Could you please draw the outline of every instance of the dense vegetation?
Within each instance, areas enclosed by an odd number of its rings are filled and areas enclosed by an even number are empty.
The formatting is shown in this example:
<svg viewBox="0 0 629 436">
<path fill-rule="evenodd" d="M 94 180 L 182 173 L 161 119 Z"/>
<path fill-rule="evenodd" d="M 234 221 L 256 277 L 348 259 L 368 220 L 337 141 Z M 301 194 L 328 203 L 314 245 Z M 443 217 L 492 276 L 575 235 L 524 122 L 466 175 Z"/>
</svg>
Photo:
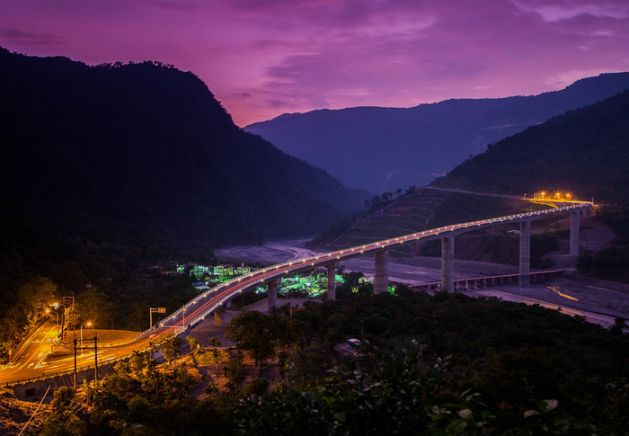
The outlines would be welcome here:
<svg viewBox="0 0 629 436">
<path fill-rule="evenodd" d="M 307 234 L 323 227 L 362 203 L 362 198 L 323 172 L 281 152 L 264 140 L 239 129 L 202 81 L 192 74 L 151 62 L 141 64 L 89 66 L 63 58 L 35 58 L 0 51 L 0 83 L 3 99 L 0 109 L 3 191 L 9 201 L 7 210 L 16 221 L 41 227 L 44 215 L 50 232 L 60 226 L 68 232 L 70 225 L 80 226 L 71 233 L 109 241 L 115 236 L 139 233 L 187 244 L 194 240 L 213 244 L 254 241 L 261 238 Z"/>
<path fill-rule="evenodd" d="M 225 364 L 222 373 L 229 381 L 219 387 L 212 376 L 207 392 L 196 401 L 191 392 L 197 371 L 176 360 L 176 348 L 169 344 L 163 353 L 171 363 L 159 372 L 149 357 L 136 356 L 120 367 L 95 390 L 91 389 L 90 409 L 79 426 L 88 426 L 90 434 L 105 434 L 114 430 L 169 434 L 202 434 L 210 427 L 215 434 L 340 434 L 625 434 L 629 421 L 629 337 L 618 328 L 612 332 L 551 310 L 488 299 L 474 299 L 458 295 L 439 294 L 433 297 L 400 289 L 397 295 L 372 296 L 369 285 L 359 285 L 355 274 L 339 291 L 337 303 L 311 304 L 289 316 L 246 312 L 232 321 L 227 333 L 237 344 L 236 352 Z M 51 430 L 63 424 L 53 417 L 49 424 Z"/>
<path fill-rule="evenodd" d="M 463 188 L 489 192 L 532 194 L 541 190 L 557 189 L 572 192 L 579 198 L 588 199 L 594 197 L 596 202 L 617 204 L 629 201 L 629 90 L 591 106 L 572 111 L 489 146 L 487 151 L 462 163 L 446 175 L 433 183 L 438 186 Z"/>
<path fill-rule="evenodd" d="M 431 104 L 423 104 L 410 108 L 359 107 L 336 110 L 318 110 L 305 113 L 286 114 L 271 120 L 247 126 L 247 130 L 261 135 L 283 150 L 310 163 L 325 169 L 348 186 L 359 187 L 378 194 L 402 186 L 428 184 L 436 175 L 445 173 L 471 155 L 484 152 L 487 144 L 498 141 L 564 112 L 591 104 L 629 88 L 629 73 L 601 75 L 580 80 L 562 90 L 531 96 L 519 96 L 495 99 L 453 99 Z"/>
<path fill-rule="evenodd" d="M 175 259 L 205 260 L 212 255 L 212 246 L 237 242 L 255 242 L 270 237 L 312 234 L 362 204 L 362 194 L 349 190 L 322 171 L 283 153 L 262 139 L 238 129 L 207 87 L 195 75 L 153 62 L 125 65 L 117 64 L 92 67 L 64 58 L 38 58 L 19 55 L 0 48 L 0 202 L 0 318 L 4 325 L 1 341 L 6 344 L 18 337 L 34 321 L 28 314 L 34 307 L 29 298 L 20 296 L 20 288 L 36 277 L 48 277 L 57 287 L 57 297 L 70 294 L 79 297 L 89 282 L 112 304 L 104 326 L 143 327 L 146 307 L 159 301 L 171 309 L 191 293 L 189 284 L 143 277 L 147 266 Z"/>
</svg>

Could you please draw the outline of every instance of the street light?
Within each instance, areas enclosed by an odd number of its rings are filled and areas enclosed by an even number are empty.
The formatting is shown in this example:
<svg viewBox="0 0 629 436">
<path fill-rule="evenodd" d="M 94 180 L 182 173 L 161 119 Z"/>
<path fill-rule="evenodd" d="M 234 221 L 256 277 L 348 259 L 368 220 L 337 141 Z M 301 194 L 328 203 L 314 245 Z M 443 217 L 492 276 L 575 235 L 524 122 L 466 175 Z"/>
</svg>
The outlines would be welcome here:
<svg viewBox="0 0 629 436">
<path fill-rule="evenodd" d="M 164 307 L 151 307 L 149 308 L 150 320 L 150 330 L 152 330 L 153 325 L 153 321 L 152 319 L 153 313 L 164 314 L 166 313 L 166 308 Z"/>
<path fill-rule="evenodd" d="M 49 305 L 55 309 L 55 311 L 54 312 L 56 316 L 56 324 L 59 325 L 59 315 L 56 309 L 59 307 L 58 303 L 52 303 Z M 51 311 L 50 307 L 46 307 L 44 310 L 45 314 L 48 315 L 52 312 Z"/>
<path fill-rule="evenodd" d="M 81 322 L 80 327 L 80 333 L 81 347 L 82 347 L 83 341 L 83 325 Z M 92 327 L 92 323 L 91 321 L 87 321 L 85 324 L 85 325 L 87 328 L 91 328 Z M 81 355 L 82 353 L 82 348 L 81 349 Z"/>
</svg>

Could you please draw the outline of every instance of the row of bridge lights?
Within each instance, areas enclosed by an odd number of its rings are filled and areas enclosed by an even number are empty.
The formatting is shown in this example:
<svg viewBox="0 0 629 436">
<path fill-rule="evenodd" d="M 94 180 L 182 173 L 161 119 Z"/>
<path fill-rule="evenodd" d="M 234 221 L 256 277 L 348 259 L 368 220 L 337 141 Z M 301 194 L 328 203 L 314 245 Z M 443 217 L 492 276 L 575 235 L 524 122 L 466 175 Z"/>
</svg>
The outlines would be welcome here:
<svg viewBox="0 0 629 436">
<path fill-rule="evenodd" d="M 544 191 L 539 192 L 534 194 L 534 199 L 549 200 L 560 200 L 569 201 L 573 200 L 573 196 L 570 192 L 563 193 L 557 190 L 554 194 Z"/>
<path fill-rule="evenodd" d="M 305 259 L 301 261 L 289 262 L 265 268 L 259 271 L 250 273 L 226 283 L 218 287 L 226 287 L 233 282 L 240 282 L 244 279 L 258 273 L 274 270 L 284 266 L 291 266 L 297 263 L 307 264 L 309 260 L 312 266 L 314 264 L 313 260 L 318 260 L 329 255 L 319 255 L 309 259 Z M 572 200 L 572 195 L 569 193 L 556 192 L 554 197 L 546 197 L 547 193 L 544 191 L 535 194 L 535 198 Z M 382 242 L 377 243 L 376 246 L 381 248 L 385 244 L 410 239 L 406 237 L 398 237 Z M 342 254 L 347 254 L 347 252 L 357 252 L 364 253 L 365 249 L 369 249 L 368 245 L 361 247 L 342 251 Z M 185 305 L 184 309 L 193 304 L 197 303 L 199 299 L 206 298 L 209 291 L 206 291 L 205 295 L 201 296 Z M 435 228 L 433 230 L 425 232 L 418 232 L 421 234 L 436 234 Z M 161 326 L 165 321 L 177 315 L 178 311 L 158 324 Z M 489 222 L 504 221 L 503 219 L 490 219 Z M 539 211 L 533 214 L 538 215 L 542 213 L 547 213 L 546 211 L 542 212 Z M 471 224 L 481 225 L 481 221 L 477 221 Z M 523 217 L 529 214 L 520 214 L 515 217 Z M 448 226 L 448 230 L 454 230 L 454 226 Z M 335 258 L 340 260 L 340 254 Z M 225 301 L 222 299 L 219 305 Z M 206 314 L 202 315 L 204 319 Z M 238 293 L 242 292 L 241 288 Z M 264 282 L 262 280 L 257 283 Z M 562 209 L 569 209 L 569 207 Z M 217 288 L 213 293 L 218 290 Z"/>
</svg>

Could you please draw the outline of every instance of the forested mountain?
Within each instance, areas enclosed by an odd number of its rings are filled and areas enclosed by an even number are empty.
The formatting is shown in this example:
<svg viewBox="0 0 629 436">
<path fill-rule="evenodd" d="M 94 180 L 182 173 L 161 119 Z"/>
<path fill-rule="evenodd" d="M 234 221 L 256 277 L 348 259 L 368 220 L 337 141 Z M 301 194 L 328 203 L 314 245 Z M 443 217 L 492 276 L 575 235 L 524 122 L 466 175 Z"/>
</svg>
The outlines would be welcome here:
<svg viewBox="0 0 629 436">
<path fill-rule="evenodd" d="M 328 174 L 276 149 L 271 143 L 239 129 L 202 81 L 192 74 L 153 62 L 125 65 L 117 64 L 92 67 L 64 58 L 29 57 L 0 50 L 0 361 L 6 357 L 6 351 L 38 317 L 32 314 L 42 298 L 58 299 L 63 295 L 76 295 L 80 304 L 89 297 L 109 326 L 144 328 L 147 304 L 177 307 L 194 295 L 189 281 L 145 277 L 146 265 L 171 260 L 209 260 L 216 245 L 313 234 L 364 203 L 362 193 L 347 189 Z"/>
<path fill-rule="evenodd" d="M 580 80 L 562 90 L 533 96 L 521 96 L 493 99 L 458 99 L 408 108 L 359 107 L 340 110 L 319 110 L 301 114 L 285 114 L 272 120 L 253 124 L 245 128 L 249 131 L 259 134 L 283 150 L 312 164 L 325 169 L 348 186 L 360 187 L 375 193 L 426 184 L 439 175 L 447 172 L 470 155 L 485 152 L 486 145 L 507 137 L 569 110 L 585 106 L 616 94 L 629 88 L 629 73 L 614 73 Z"/>
<path fill-rule="evenodd" d="M 603 202 L 616 203 L 629 200 L 629 90 L 598 103 L 555 117 L 541 125 L 528 128 L 523 132 L 489 146 L 487 151 L 466 161 L 455 168 L 445 177 L 436 180 L 433 184 L 442 187 L 453 187 L 494 192 L 517 193 L 530 193 L 542 189 L 555 189 L 573 191 L 578 197 L 588 199 L 592 197 Z"/>
<path fill-rule="evenodd" d="M 327 174 L 278 150 L 265 140 L 240 130 L 201 80 L 192 74 L 154 63 L 89 67 L 65 58 L 42 58 L 28 57 L 0 50 L 0 128 L 4 206 L 3 215 L 14 218 L 20 226 L 31 226 L 85 236 L 85 230 L 94 238 L 107 240 L 124 234 L 149 235 L 177 243 L 200 241 L 210 245 L 254 241 L 264 238 L 312 234 L 363 203 L 361 194 L 347 189 Z"/>
</svg>

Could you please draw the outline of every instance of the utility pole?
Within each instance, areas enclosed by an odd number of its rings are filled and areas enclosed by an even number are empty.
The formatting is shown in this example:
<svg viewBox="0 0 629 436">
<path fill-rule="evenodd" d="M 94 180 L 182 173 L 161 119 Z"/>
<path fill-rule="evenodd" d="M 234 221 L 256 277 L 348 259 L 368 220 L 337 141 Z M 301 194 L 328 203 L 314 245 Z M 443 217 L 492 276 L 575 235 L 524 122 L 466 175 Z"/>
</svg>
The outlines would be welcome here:
<svg viewBox="0 0 629 436">
<path fill-rule="evenodd" d="M 99 381 L 98 380 L 98 367 L 97 348 L 97 336 L 96 333 L 93 339 L 94 343 L 94 348 L 95 372 L 95 382 Z"/>
<path fill-rule="evenodd" d="M 74 336 L 73 341 L 73 347 L 74 365 L 74 369 L 73 380 L 74 388 L 76 391 L 77 383 L 77 340 L 76 336 Z"/>
<path fill-rule="evenodd" d="M 97 347 L 98 339 L 96 333 L 93 338 L 89 339 L 85 339 L 85 341 L 93 341 L 94 343 L 94 380 L 98 382 L 98 356 L 97 358 L 98 346 Z"/>
<path fill-rule="evenodd" d="M 62 312 L 61 331 L 61 339 L 63 340 L 64 333 L 65 317 L 65 309 L 67 309 L 69 305 L 70 307 L 71 315 L 70 320 L 74 319 L 73 318 L 74 313 L 75 297 L 73 296 L 63 296 L 62 301 L 64 309 Z"/>
</svg>

